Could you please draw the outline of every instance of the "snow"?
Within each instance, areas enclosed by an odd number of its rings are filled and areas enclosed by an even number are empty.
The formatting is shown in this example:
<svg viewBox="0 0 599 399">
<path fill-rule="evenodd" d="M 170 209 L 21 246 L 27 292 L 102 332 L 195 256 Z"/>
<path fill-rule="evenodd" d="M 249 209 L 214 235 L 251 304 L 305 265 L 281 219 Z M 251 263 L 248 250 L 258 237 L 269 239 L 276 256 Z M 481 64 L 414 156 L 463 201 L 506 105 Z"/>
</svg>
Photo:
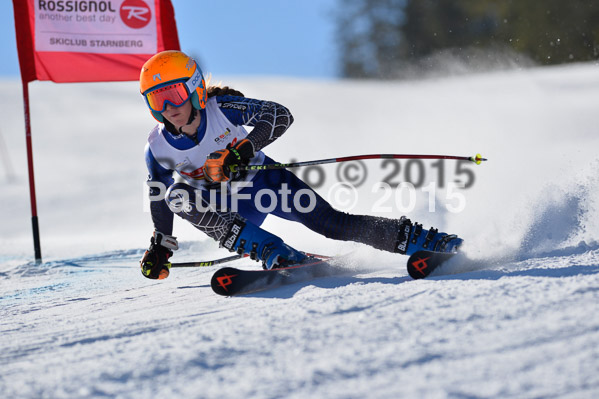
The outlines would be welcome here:
<svg viewBox="0 0 599 399">
<path fill-rule="evenodd" d="M 599 166 L 597 124 L 599 105 L 599 76 L 597 64 L 506 71 L 442 79 L 405 82 L 325 81 L 216 77 L 251 97 L 275 100 L 290 107 L 296 120 L 290 131 L 266 151 L 280 161 L 317 159 L 367 153 L 482 154 L 489 162 L 469 168 L 476 178 L 472 187 L 456 191 L 466 200 L 462 212 L 448 211 L 459 199 L 449 196 L 448 182 L 466 177 L 457 173 L 456 163 L 444 162 L 445 186 L 434 185 L 434 212 L 429 211 L 428 193 L 416 188 L 416 204 L 408 217 L 466 238 L 463 256 L 425 280 L 414 281 L 406 274 L 404 257 L 349 243 L 334 242 L 289 222 L 268 218 L 264 226 L 299 249 L 324 254 L 352 253 L 347 275 L 324 278 L 241 297 L 225 298 L 213 294 L 208 284 L 215 267 L 173 270 L 167 281 L 149 281 L 140 275 L 138 261 L 149 242 L 152 226 L 144 202 L 145 167 L 142 153 L 147 132 L 154 125 L 134 82 L 60 85 L 37 81 L 30 85 L 37 190 L 44 265 L 33 265 L 20 81 L 2 81 L 0 145 L 5 145 L 15 175 L 6 174 L 5 158 L 0 169 L 0 313 L 0 398 L 176 397 L 329 398 L 430 398 L 535 397 L 594 398 L 599 396 Z M 397 203 L 372 187 L 393 172 L 376 161 L 366 161 L 368 176 L 351 211 L 398 218 L 402 213 Z M 183 245 L 172 261 L 211 259 L 230 254 L 178 219 L 175 230 Z M 336 166 L 327 166 L 320 195 L 328 196 L 336 182 Z M 424 162 L 426 184 L 436 181 L 438 168 Z M 241 268 L 258 267 L 254 262 L 243 260 L 234 263 Z M 396 183 L 405 179 L 404 169 L 390 179 Z"/>
</svg>

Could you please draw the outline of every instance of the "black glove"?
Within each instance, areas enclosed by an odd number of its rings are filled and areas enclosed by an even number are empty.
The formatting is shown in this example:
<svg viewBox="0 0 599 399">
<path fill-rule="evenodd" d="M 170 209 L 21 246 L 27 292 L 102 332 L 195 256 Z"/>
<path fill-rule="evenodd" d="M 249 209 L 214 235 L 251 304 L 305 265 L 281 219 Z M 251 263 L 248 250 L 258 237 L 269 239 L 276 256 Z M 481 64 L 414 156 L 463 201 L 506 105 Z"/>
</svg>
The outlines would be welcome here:
<svg viewBox="0 0 599 399">
<path fill-rule="evenodd" d="M 247 164 L 252 157 L 254 157 L 254 148 L 252 143 L 248 139 L 244 139 L 232 146 L 229 144 L 225 149 L 214 152 L 208 156 L 203 168 L 204 170 L 204 176 L 208 183 L 216 183 L 229 181 L 231 177 L 231 165 L 240 165 Z"/>
<path fill-rule="evenodd" d="M 173 251 L 170 249 L 178 249 L 176 238 L 171 236 L 165 235 L 156 231 L 151 239 L 151 244 L 148 250 L 144 254 L 140 262 L 142 274 L 146 277 L 152 279 L 164 279 L 169 276 L 171 264 L 168 259 L 173 255 Z"/>
</svg>

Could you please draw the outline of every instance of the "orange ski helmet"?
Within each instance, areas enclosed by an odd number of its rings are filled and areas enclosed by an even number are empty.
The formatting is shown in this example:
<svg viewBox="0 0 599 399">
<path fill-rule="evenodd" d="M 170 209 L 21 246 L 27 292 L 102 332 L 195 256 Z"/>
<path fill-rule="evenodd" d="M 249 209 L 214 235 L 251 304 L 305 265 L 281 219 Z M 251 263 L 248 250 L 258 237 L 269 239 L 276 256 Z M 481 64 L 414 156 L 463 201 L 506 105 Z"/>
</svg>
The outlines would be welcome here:
<svg viewBox="0 0 599 399">
<path fill-rule="evenodd" d="M 141 70 L 140 77 L 140 91 L 154 118 L 160 122 L 164 122 L 161 114 L 165 109 L 167 103 L 177 107 L 182 105 L 190 98 L 193 107 L 199 110 L 204 109 L 207 96 L 204 77 L 200 68 L 194 60 L 181 51 L 167 50 L 156 54 L 146 61 Z"/>
</svg>

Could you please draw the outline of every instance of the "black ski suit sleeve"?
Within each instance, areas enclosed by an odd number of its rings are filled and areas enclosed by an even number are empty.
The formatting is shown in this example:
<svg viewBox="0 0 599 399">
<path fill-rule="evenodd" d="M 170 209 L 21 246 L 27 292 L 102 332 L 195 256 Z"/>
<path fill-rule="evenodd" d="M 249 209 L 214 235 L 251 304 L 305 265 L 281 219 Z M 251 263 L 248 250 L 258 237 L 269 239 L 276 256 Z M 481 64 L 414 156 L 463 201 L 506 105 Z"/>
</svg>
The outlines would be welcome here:
<svg viewBox="0 0 599 399">
<path fill-rule="evenodd" d="M 149 194 L 151 199 L 150 204 L 150 210 L 155 229 L 160 232 L 167 235 L 172 235 L 174 214 L 170 209 L 164 199 L 164 195 L 166 191 L 174 182 L 172 171 L 161 166 L 154 157 L 148 144 L 145 149 L 145 156 L 148 173 L 148 177 L 147 181 L 149 188 Z M 161 194 L 163 199 L 156 199 Z"/>
<path fill-rule="evenodd" d="M 247 139 L 252 142 L 255 151 L 259 151 L 283 135 L 293 122 L 293 117 L 289 110 L 283 105 L 273 102 L 234 96 L 217 96 L 217 102 L 221 111 L 223 112 L 230 122 L 237 125 L 253 126 L 253 130 L 248 134 Z"/>
</svg>

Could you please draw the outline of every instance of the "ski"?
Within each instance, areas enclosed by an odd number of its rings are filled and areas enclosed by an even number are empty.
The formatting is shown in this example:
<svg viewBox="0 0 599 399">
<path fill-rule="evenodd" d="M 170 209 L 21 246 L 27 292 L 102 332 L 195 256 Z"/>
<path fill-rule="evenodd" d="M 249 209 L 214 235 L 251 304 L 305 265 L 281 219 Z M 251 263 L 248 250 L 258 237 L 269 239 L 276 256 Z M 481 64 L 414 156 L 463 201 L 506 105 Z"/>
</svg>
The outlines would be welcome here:
<svg viewBox="0 0 599 399">
<path fill-rule="evenodd" d="M 331 276 L 339 273 L 343 269 L 333 264 L 340 257 L 318 258 L 313 256 L 308 261 L 299 265 L 285 268 L 266 270 L 245 270 L 232 267 L 225 267 L 218 270 L 212 275 L 211 286 L 215 293 L 224 296 L 232 296 L 252 293 L 322 277 Z M 409 257 L 407 264 L 408 274 L 415 279 L 421 279 L 427 277 L 432 272 L 453 257 L 457 253 L 445 253 L 422 250 L 416 252 Z"/>
<path fill-rule="evenodd" d="M 218 270 L 213 274 L 211 281 L 211 287 L 216 294 L 227 296 L 233 296 L 251 293 L 308 280 L 315 278 L 329 276 L 335 274 L 335 267 L 330 264 L 327 259 L 312 258 L 306 262 L 299 265 L 285 268 L 266 270 L 243 270 L 231 267 L 225 267 Z"/>
<path fill-rule="evenodd" d="M 407 262 L 407 269 L 410 276 L 414 279 L 421 279 L 427 277 L 432 272 L 453 257 L 457 253 L 446 253 L 422 250 L 420 250 L 410 256 Z"/>
</svg>

